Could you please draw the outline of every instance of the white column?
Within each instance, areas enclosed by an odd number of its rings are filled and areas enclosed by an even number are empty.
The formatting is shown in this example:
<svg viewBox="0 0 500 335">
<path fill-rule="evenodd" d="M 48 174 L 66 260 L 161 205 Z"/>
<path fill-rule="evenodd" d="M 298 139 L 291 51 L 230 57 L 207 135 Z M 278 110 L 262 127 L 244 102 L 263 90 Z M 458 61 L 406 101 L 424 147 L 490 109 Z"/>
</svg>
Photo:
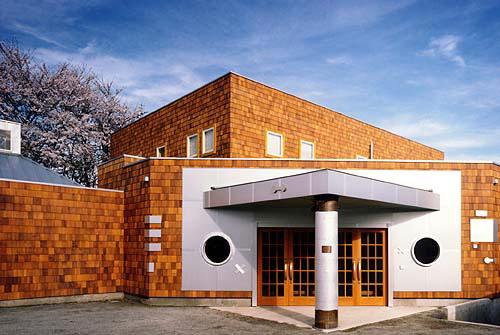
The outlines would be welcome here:
<svg viewBox="0 0 500 335">
<path fill-rule="evenodd" d="M 316 258 L 315 289 L 316 304 L 315 311 L 315 327 L 322 329 L 330 329 L 338 327 L 338 219 L 337 200 L 330 200 L 335 202 L 333 206 L 322 203 L 318 206 L 319 210 L 315 212 L 315 260 Z"/>
</svg>

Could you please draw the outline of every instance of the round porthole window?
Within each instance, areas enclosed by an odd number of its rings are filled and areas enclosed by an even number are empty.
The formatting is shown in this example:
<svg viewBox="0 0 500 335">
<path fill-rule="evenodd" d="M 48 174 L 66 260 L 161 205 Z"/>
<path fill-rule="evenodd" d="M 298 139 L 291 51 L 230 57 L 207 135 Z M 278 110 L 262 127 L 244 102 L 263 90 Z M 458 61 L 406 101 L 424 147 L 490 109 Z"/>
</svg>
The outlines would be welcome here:
<svg viewBox="0 0 500 335">
<path fill-rule="evenodd" d="M 425 237 L 420 239 L 415 242 L 412 248 L 412 255 L 414 259 L 419 265 L 426 266 L 430 266 L 439 258 L 440 254 L 440 247 L 436 240 L 429 237 Z"/>
<path fill-rule="evenodd" d="M 221 265 L 227 262 L 231 258 L 233 251 L 233 247 L 232 243 L 230 239 L 227 235 L 220 233 L 215 233 L 209 235 L 206 237 L 202 246 L 202 254 L 204 258 L 209 264 L 214 265 Z"/>
</svg>

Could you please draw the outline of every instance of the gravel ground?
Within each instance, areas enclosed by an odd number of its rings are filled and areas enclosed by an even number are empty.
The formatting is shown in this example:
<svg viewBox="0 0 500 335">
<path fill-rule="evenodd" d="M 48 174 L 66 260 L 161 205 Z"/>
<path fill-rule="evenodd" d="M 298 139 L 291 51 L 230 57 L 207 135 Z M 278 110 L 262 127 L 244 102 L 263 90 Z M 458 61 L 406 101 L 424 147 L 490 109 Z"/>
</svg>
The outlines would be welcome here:
<svg viewBox="0 0 500 335">
<path fill-rule="evenodd" d="M 53 334 L 140 334 L 144 335 L 163 334 L 273 334 L 325 334 L 311 329 L 297 328 L 293 326 L 241 316 L 236 314 L 222 312 L 206 308 L 186 307 L 152 307 L 133 302 L 100 302 L 96 303 L 66 304 L 26 307 L 6 308 L 0 309 L 0 334 L 32 335 Z M 435 318 L 429 312 L 382 322 L 335 334 L 422 334 L 428 335 L 443 334 L 500 334 L 500 329 L 455 323 Z"/>
</svg>

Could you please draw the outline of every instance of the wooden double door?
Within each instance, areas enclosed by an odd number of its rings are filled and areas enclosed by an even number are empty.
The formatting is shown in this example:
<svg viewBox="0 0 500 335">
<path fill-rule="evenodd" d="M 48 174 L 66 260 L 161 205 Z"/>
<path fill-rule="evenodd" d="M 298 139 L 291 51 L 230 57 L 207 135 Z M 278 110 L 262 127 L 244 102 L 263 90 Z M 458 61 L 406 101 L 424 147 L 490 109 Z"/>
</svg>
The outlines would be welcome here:
<svg viewBox="0 0 500 335">
<path fill-rule="evenodd" d="M 258 232 L 258 305 L 315 305 L 315 237 L 314 229 L 306 228 L 260 228 Z M 339 229 L 338 240 L 338 263 L 339 305 L 387 305 L 387 268 L 386 229 Z"/>
</svg>

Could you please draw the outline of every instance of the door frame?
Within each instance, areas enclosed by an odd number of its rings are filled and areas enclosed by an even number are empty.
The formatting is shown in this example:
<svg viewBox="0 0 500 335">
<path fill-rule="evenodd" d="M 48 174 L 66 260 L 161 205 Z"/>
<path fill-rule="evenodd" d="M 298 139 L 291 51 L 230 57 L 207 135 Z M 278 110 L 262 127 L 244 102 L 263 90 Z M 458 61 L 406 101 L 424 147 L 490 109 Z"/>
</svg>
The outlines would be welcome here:
<svg viewBox="0 0 500 335">
<path fill-rule="evenodd" d="M 352 282 L 352 297 L 339 297 L 339 305 L 344 306 L 387 306 L 389 299 L 388 295 L 389 289 L 389 267 L 388 244 L 388 228 L 354 228 L 346 227 L 344 228 L 339 228 L 339 231 L 349 231 L 353 233 L 352 242 L 352 257 L 353 261 Z M 362 284 L 360 279 L 361 273 L 361 245 L 361 232 L 384 232 L 382 243 L 383 243 L 383 279 L 384 283 L 383 288 L 383 297 L 363 297 L 361 294 Z M 355 270 L 354 267 L 358 267 Z"/>
<path fill-rule="evenodd" d="M 268 297 L 262 296 L 262 231 L 284 231 L 284 260 L 286 265 L 287 251 L 287 239 L 289 234 L 289 230 L 285 228 L 258 228 L 257 235 L 258 246 L 257 249 L 257 306 L 289 306 L 289 285 L 285 283 L 284 288 L 284 296 L 282 297 L 276 296 L 272 297 Z M 285 267 L 285 280 L 288 281 L 287 273 L 287 269 Z"/>
<path fill-rule="evenodd" d="M 288 306 L 292 302 L 296 305 L 314 305 L 315 301 L 314 297 L 310 298 L 292 297 L 293 287 L 290 276 L 293 274 L 285 268 L 285 281 L 284 297 L 262 297 L 262 257 L 261 253 L 262 243 L 262 231 L 284 231 L 284 239 L 285 249 L 284 260 L 286 265 L 289 258 L 293 264 L 293 253 L 292 232 L 298 230 L 314 230 L 314 227 L 257 227 L 257 254 L 256 289 L 257 287 L 256 298 L 257 306 Z M 383 297 L 377 298 L 371 298 L 361 297 L 361 293 L 357 292 L 357 298 L 349 299 L 339 297 L 339 306 L 388 306 L 390 286 L 389 279 L 389 267 L 390 263 L 388 250 L 389 244 L 389 229 L 386 227 L 365 227 L 361 228 L 349 227 L 343 227 L 338 230 L 349 230 L 354 232 L 369 231 L 384 231 L 383 249 L 384 267 L 384 275 Z M 362 287 L 358 285 L 359 291 Z M 359 257 L 361 252 L 359 249 Z M 353 283 L 353 291 L 354 289 L 354 281 Z"/>
</svg>

